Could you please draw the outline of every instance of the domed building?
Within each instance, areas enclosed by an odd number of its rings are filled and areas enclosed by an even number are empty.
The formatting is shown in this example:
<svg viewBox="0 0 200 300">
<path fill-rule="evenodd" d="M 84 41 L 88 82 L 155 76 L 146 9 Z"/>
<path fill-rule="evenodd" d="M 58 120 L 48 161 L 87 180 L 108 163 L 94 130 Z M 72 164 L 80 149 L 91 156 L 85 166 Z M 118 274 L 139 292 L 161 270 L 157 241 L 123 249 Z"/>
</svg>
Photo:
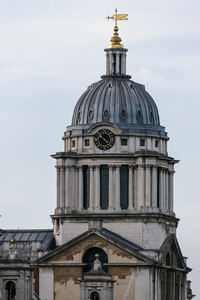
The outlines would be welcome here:
<svg viewBox="0 0 200 300">
<path fill-rule="evenodd" d="M 51 217 L 53 222 L 53 231 L 2 231 L 0 238 L 2 250 L 0 272 L 0 286 L 3 299 L 19 299 L 61 300 L 65 299 L 118 300 L 124 299 L 141 300 L 184 300 L 194 298 L 186 274 L 192 270 L 187 265 L 178 243 L 176 233 L 178 222 L 174 212 L 173 187 L 174 166 L 178 161 L 168 155 L 167 149 L 168 137 L 164 127 L 160 123 L 159 113 L 155 102 L 142 85 L 131 80 L 131 76 L 126 74 L 126 59 L 127 51 L 122 44 L 118 33 L 117 20 L 127 16 L 116 14 L 112 17 L 116 22 L 110 46 L 106 50 L 106 73 L 98 82 L 91 84 L 79 99 L 74 109 L 71 125 L 67 127 L 63 137 L 64 151 L 51 155 L 56 161 L 57 183 L 57 199 L 55 211 Z M 29 291 L 26 297 L 19 296 L 22 290 Z M 35 288 L 31 287 L 34 280 Z"/>
</svg>

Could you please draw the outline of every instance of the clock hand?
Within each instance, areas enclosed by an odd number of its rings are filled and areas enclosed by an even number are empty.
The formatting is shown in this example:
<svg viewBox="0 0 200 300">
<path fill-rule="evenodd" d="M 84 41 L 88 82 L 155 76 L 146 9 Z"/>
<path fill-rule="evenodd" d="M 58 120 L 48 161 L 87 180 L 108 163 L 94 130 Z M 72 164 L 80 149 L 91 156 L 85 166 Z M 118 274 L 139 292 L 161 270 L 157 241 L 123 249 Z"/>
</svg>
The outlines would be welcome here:
<svg viewBox="0 0 200 300">
<path fill-rule="evenodd" d="M 99 137 L 103 139 L 106 143 L 109 143 L 109 141 L 108 141 L 100 134 L 99 133 Z"/>
</svg>

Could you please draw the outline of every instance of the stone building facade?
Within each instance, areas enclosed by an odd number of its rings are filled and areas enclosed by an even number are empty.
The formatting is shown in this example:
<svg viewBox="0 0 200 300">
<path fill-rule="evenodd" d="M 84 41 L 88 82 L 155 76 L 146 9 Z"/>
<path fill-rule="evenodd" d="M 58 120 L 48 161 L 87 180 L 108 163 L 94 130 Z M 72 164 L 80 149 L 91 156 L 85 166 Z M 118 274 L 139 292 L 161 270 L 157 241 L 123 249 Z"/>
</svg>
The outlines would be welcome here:
<svg viewBox="0 0 200 300">
<path fill-rule="evenodd" d="M 126 60 L 127 50 L 122 45 L 116 24 L 110 46 L 106 50 L 106 73 L 98 82 L 91 84 L 78 101 L 73 112 L 72 123 L 63 135 L 64 151 L 51 155 L 56 161 L 57 183 L 57 199 L 55 211 L 52 216 L 53 230 L 27 231 L 10 231 L 2 230 L 0 238 L 0 299 L 9 300 L 13 299 L 22 300 L 34 299 L 49 300 L 93 299 L 110 300 L 183 300 L 192 299 L 193 295 L 186 277 L 190 271 L 180 249 L 176 236 L 178 221 L 174 212 L 173 186 L 174 166 L 178 161 L 168 155 L 167 146 L 169 139 L 164 127 L 160 125 L 159 113 L 155 102 L 142 85 L 131 80 L 131 76 L 126 74 Z"/>
</svg>

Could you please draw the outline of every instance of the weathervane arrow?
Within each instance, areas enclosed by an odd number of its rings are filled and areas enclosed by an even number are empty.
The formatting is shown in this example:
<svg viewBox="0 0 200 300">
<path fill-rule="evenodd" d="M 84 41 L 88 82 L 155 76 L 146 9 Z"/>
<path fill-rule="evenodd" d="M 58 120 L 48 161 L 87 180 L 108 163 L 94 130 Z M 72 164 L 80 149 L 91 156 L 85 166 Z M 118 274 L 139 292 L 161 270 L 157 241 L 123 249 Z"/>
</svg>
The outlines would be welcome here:
<svg viewBox="0 0 200 300">
<path fill-rule="evenodd" d="M 108 16 L 105 18 L 109 20 L 110 19 L 114 20 L 116 25 L 117 25 L 117 21 L 120 20 L 128 20 L 128 14 L 117 14 L 117 9 L 115 9 L 115 14 L 112 16 Z"/>
</svg>

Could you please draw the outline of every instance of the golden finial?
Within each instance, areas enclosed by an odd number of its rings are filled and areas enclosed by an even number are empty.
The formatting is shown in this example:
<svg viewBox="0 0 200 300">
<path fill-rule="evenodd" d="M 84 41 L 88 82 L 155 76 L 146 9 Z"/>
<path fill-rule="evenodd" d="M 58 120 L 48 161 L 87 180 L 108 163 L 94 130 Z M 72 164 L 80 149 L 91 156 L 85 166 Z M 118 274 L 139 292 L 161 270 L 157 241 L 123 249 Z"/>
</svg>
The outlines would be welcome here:
<svg viewBox="0 0 200 300">
<path fill-rule="evenodd" d="M 115 21 L 114 32 L 113 36 L 110 41 L 111 41 L 111 44 L 107 47 L 110 48 L 121 48 L 125 47 L 121 44 L 120 45 L 121 39 L 118 34 L 118 30 L 117 21 L 120 20 L 128 20 L 128 14 L 117 14 L 117 9 L 115 9 L 115 13 L 114 15 L 110 17 L 111 16 L 107 16 L 106 19 L 111 19 Z"/>
<path fill-rule="evenodd" d="M 13 237 L 10 241 L 11 244 L 15 244 L 16 243 L 16 239 L 14 238 Z"/>
</svg>

